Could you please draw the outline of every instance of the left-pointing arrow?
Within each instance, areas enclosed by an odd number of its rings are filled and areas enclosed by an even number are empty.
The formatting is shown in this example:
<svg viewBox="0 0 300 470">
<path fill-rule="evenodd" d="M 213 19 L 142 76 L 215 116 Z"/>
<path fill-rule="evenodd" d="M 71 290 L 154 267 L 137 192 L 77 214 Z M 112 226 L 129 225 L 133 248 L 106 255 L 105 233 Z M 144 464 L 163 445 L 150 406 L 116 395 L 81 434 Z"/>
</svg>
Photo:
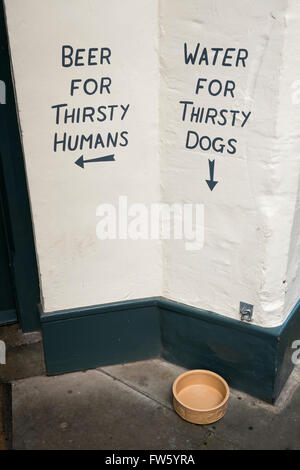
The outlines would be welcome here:
<svg viewBox="0 0 300 470">
<path fill-rule="evenodd" d="M 99 162 L 110 161 L 115 161 L 114 154 L 110 155 L 104 156 L 103 157 L 99 157 L 92 159 L 84 160 L 83 155 L 75 161 L 75 164 L 84 169 L 84 165 L 87 163 Z"/>
</svg>

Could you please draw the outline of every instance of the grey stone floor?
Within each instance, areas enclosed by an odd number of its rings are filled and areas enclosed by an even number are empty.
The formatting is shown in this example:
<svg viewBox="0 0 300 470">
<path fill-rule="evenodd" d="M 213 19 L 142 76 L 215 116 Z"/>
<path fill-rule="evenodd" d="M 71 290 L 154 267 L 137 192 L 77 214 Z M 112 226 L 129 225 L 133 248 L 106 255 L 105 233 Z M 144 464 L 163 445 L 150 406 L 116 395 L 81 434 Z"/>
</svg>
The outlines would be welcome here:
<svg viewBox="0 0 300 470">
<path fill-rule="evenodd" d="M 125 450 L 140 449 L 155 450 L 240 449 L 300 449 L 300 369 L 295 369 L 279 399 L 274 407 L 235 390 L 231 390 L 229 409 L 224 418 L 215 424 L 206 426 L 194 425 L 184 421 L 173 412 L 171 397 L 171 385 L 176 376 L 184 370 L 159 359 L 101 368 L 98 369 L 52 377 L 38 376 L 13 381 L 13 426 L 14 432 L 13 445 L 14 449 L 102 449 Z"/>
</svg>

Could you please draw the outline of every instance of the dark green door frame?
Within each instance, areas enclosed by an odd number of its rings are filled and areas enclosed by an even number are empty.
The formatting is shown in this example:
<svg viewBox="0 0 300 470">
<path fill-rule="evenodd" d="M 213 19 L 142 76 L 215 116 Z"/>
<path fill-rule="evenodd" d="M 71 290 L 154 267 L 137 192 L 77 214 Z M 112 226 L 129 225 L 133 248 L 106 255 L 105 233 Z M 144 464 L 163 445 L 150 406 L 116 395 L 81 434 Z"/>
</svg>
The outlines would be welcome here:
<svg viewBox="0 0 300 470">
<path fill-rule="evenodd" d="M 17 322 L 16 304 L 15 302 L 14 287 L 12 275 L 10 255 L 9 244 L 9 240 L 10 236 L 7 232 L 6 216 L 4 202 L 3 188 L 4 184 L 3 173 L 1 165 L 1 157 L 0 160 L 0 324 L 5 324 Z"/>
<path fill-rule="evenodd" d="M 39 317 L 37 307 L 40 298 L 37 265 L 33 237 L 33 232 L 25 172 L 22 148 L 20 137 L 12 77 L 11 73 L 9 49 L 3 2 L 0 0 L 0 78 L 6 85 L 6 104 L 0 104 L 0 155 L 2 171 L 2 179 L 1 190 L 5 215 L 5 229 L 8 240 L 9 261 L 14 291 L 15 302 L 18 320 L 23 331 L 33 331 L 40 328 Z"/>
</svg>

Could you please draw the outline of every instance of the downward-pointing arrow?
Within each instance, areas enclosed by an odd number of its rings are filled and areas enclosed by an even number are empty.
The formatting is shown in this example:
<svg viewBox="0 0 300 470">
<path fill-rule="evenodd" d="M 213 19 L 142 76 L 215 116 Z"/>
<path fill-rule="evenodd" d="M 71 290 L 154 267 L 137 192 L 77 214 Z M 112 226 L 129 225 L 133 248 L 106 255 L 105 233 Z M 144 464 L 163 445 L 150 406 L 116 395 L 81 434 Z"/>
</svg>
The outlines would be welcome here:
<svg viewBox="0 0 300 470">
<path fill-rule="evenodd" d="M 209 165 L 210 179 L 206 181 L 211 191 L 213 191 L 214 188 L 218 182 L 219 181 L 214 181 L 214 172 L 215 160 L 209 160 Z"/>
<path fill-rule="evenodd" d="M 75 161 L 75 164 L 84 169 L 84 164 L 87 163 L 97 162 L 108 161 L 115 161 L 114 154 L 110 155 L 104 156 L 103 157 L 99 157 L 92 159 L 84 160 L 83 155 Z"/>
</svg>

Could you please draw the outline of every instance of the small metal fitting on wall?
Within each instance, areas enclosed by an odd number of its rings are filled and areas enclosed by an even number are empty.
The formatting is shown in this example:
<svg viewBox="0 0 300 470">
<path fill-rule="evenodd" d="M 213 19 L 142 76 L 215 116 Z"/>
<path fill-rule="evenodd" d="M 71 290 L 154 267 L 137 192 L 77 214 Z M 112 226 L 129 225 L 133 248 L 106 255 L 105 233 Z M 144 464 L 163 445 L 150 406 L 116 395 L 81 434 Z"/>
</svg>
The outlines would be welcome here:
<svg viewBox="0 0 300 470">
<path fill-rule="evenodd" d="M 250 304 L 244 302 L 240 302 L 240 307 L 241 321 L 245 321 L 250 322 L 252 321 L 253 314 L 253 310 L 254 306 Z"/>
<path fill-rule="evenodd" d="M 6 86 L 4 81 L 0 80 L 0 104 L 6 104 Z"/>
</svg>

